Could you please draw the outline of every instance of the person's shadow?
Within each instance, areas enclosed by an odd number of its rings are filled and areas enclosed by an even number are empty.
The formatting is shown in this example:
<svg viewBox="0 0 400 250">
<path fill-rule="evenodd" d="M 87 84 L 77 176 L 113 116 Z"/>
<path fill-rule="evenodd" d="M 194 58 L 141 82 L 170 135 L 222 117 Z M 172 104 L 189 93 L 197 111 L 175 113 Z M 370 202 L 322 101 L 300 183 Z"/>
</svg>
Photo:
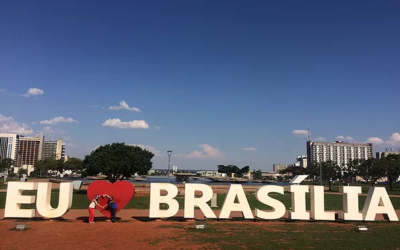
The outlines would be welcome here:
<svg viewBox="0 0 400 250">
<path fill-rule="evenodd" d="M 102 217 L 95 217 L 94 222 L 104 222 L 112 220 L 110 219 L 112 218 L 108 218 L 104 216 L 100 216 Z M 77 217 L 76 220 L 88 223 L 89 219 L 89 217 L 87 216 L 80 216 L 82 217 Z M 116 222 L 121 220 L 121 218 L 120 217 L 116 217 Z"/>
</svg>

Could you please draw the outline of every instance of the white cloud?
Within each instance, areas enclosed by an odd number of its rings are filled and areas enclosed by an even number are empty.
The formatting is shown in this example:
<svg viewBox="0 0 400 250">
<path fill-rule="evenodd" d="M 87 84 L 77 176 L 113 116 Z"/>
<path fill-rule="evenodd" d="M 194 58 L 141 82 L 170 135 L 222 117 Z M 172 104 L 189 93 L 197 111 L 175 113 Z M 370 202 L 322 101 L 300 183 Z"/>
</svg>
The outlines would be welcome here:
<svg viewBox="0 0 400 250">
<path fill-rule="evenodd" d="M 367 140 L 368 143 L 379 144 L 383 144 L 384 142 L 381 138 L 375 137 L 369 137 Z"/>
<path fill-rule="evenodd" d="M 40 124 L 54 125 L 60 123 L 60 122 L 69 123 L 75 123 L 79 122 L 71 118 L 57 117 L 56 117 L 50 120 L 46 120 L 40 121 Z"/>
<path fill-rule="evenodd" d="M 306 130 L 293 130 L 292 133 L 293 135 L 300 136 L 306 136 L 308 135 L 308 131 Z"/>
<path fill-rule="evenodd" d="M 141 112 L 140 109 L 139 109 L 135 107 L 129 107 L 129 106 L 124 100 L 118 103 L 121 105 L 117 106 L 113 106 L 109 107 L 109 110 L 121 110 L 123 109 L 136 112 Z"/>
<path fill-rule="evenodd" d="M 114 119 L 109 119 L 105 121 L 102 125 L 102 126 L 107 127 L 111 127 L 123 129 L 148 129 L 149 127 L 149 125 L 143 120 L 137 120 L 125 122 L 122 122 L 120 119 L 116 118 Z"/>
<path fill-rule="evenodd" d="M 318 138 L 314 138 L 313 140 L 319 142 L 324 142 L 327 140 L 325 138 L 321 137 L 316 137 Z"/>
<path fill-rule="evenodd" d="M 62 130 L 55 128 L 49 127 L 51 126 L 47 126 L 37 131 L 38 133 L 47 136 L 45 137 L 50 137 L 54 135 L 63 135 L 67 134 L 67 131 Z"/>
<path fill-rule="evenodd" d="M 7 93 L 6 92 L 6 90 L 4 89 L 0 89 L 0 93 L 3 94 Z"/>
<path fill-rule="evenodd" d="M 79 144 L 73 143 L 70 143 L 66 144 L 67 147 L 76 148 L 80 147 L 79 146 Z"/>
<path fill-rule="evenodd" d="M 396 145 L 400 144 L 400 133 L 396 133 L 398 132 L 394 133 L 390 136 L 390 137 L 388 142 L 392 145 Z"/>
<path fill-rule="evenodd" d="M 378 137 L 369 137 L 367 140 L 367 142 L 376 144 L 380 145 L 393 146 L 400 146 L 400 133 L 394 132 L 396 133 L 392 133 L 392 134 L 387 141 L 385 141 Z"/>
<path fill-rule="evenodd" d="M 129 144 L 132 146 L 136 146 L 149 151 L 153 153 L 156 156 L 162 156 L 162 154 L 155 148 L 151 146 L 139 144 Z"/>
<path fill-rule="evenodd" d="M 216 158 L 219 158 L 224 156 L 224 154 L 219 150 L 207 144 L 200 144 L 199 147 L 202 148 L 202 151 L 195 150 L 191 153 L 185 156 L 185 158 L 194 159 Z"/>
<path fill-rule="evenodd" d="M 156 131 L 157 130 L 161 130 L 161 127 L 159 126 L 155 126 Z"/>
<path fill-rule="evenodd" d="M 43 95 L 44 93 L 44 91 L 40 89 L 36 88 L 30 88 L 26 93 L 21 96 L 25 97 L 29 97 L 32 96 Z"/>
<path fill-rule="evenodd" d="M 65 136 L 64 139 L 65 141 L 69 141 L 71 138 L 71 136 Z"/>
<path fill-rule="evenodd" d="M 257 149 L 253 147 L 249 147 L 245 148 L 242 148 L 243 151 L 257 151 Z"/>
<path fill-rule="evenodd" d="M 340 136 L 336 136 L 335 139 L 340 141 L 351 142 L 356 142 L 356 141 L 353 137 L 349 136 L 345 136 L 339 135 Z"/>
<path fill-rule="evenodd" d="M 34 131 L 25 124 L 23 123 L 18 123 L 14 121 L 12 117 L 6 117 L 0 114 L 0 132 L 5 133 L 13 133 L 22 135 L 26 135 L 33 134 Z"/>
</svg>

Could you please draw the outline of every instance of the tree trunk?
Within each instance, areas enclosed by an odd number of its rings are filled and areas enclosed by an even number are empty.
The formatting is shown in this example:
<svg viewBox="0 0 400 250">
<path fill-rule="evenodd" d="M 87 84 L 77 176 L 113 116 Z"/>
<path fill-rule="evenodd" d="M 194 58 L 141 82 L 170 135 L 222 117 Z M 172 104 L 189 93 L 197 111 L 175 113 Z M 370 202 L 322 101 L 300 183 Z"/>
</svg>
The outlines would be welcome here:
<svg viewBox="0 0 400 250">
<path fill-rule="evenodd" d="M 394 190 L 393 189 L 392 180 L 392 176 L 389 176 L 388 179 L 389 179 L 390 191 Z"/>
<path fill-rule="evenodd" d="M 329 178 L 329 191 L 332 192 L 331 184 L 331 180 Z"/>
</svg>

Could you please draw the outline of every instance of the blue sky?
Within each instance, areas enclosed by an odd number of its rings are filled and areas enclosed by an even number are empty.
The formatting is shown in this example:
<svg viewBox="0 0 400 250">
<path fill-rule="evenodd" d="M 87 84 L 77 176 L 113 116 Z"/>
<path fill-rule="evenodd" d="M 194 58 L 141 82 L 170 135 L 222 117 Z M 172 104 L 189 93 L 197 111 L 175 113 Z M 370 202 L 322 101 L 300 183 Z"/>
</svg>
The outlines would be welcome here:
<svg viewBox="0 0 400 250">
<path fill-rule="evenodd" d="M 374 142 L 376 151 L 389 147 L 400 148 L 400 118 L 397 114 L 400 89 L 400 1 L 173 1 L 72 1 L 3 1 L 0 11 L 0 132 L 16 132 L 28 134 L 45 134 L 47 138 L 64 138 L 67 144 L 67 154 L 82 158 L 97 146 L 114 142 L 144 145 L 155 153 L 153 168 L 163 168 L 167 166 L 166 150 L 173 150 L 172 163 L 182 169 L 215 169 L 217 164 L 251 165 L 251 169 L 271 170 L 273 163 L 294 163 L 296 155 L 306 155 L 306 142 L 307 116 L 310 120 L 312 140 L 334 141 L 338 137 L 345 141 Z"/>
</svg>

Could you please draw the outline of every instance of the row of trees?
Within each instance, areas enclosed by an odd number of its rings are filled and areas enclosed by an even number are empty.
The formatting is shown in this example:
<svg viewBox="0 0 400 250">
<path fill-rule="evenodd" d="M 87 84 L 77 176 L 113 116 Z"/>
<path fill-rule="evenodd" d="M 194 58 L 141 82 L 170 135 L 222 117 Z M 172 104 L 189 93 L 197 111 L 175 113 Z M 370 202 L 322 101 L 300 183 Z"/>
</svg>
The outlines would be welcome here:
<svg viewBox="0 0 400 250">
<path fill-rule="evenodd" d="M 81 173 L 82 177 L 91 176 L 101 174 L 106 175 L 108 180 L 113 183 L 118 180 L 122 180 L 130 177 L 134 174 L 146 175 L 152 167 L 152 163 L 151 159 L 154 157 L 154 154 L 140 147 L 127 145 L 123 143 L 114 143 L 102 146 L 91 152 L 91 154 L 86 156 L 83 161 L 80 159 L 71 157 L 65 162 L 61 160 L 44 159 L 37 162 L 35 169 L 31 174 L 31 176 L 46 176 L 50 170 L 54 172 L 58 172 L 62 173 L 67 170 L 77 173 Z M 7 170 L 10 177 L 12 174 L 12 167 L 13 163 L 11 159 L 4 159 L 0 161 L 0 171 L 3 172 Z"/>
<path fill-rule="evenodd" d="M 47 175 L 48 171 L 50 170 L 54 172 L 57 172 L 62 173 L 67 170 L 71 170 L 72 172 L 79 173 L 77 174 L 82 173 L 83 169 L 83 162 L 82 160 L 78 158 L 70 157 L 67 161 L 61 160 L 45 159 L 38 161 L 34 172 L 31 173 L 32 176 L 38 176 Z"/>
<path fill-rule="evenodd" d="M 388 182 L 392 191 L 393 187 L 393 184 L 400 175 L 400 155 L 393 154 L 381 159 L 372 158 L 365 160 L 361 160 L 357 159 L 349 162 L 346 167 L 340 167 L 335 161 L 328 161 L 320 163 L 311 163 L 306 168 L 291 166 L 284 170 L 280 171 L 281 174 L 290 173 L 294 175 L 305 174 L 309 175 L 314 180 L 319 179 L 321 176 L 320 169 L 322 169 L 322 180 L 329 181 L 329 190 L 331 190 L 331 181 L 340 179 L 344 182 L 350 183 L 358 177 L 359 177 L 373 186 L 378 180 L 384 177 L 388 177 Z"/>
<path fill-rule="evenodd" d="M 232 176 L 232 173 L 235 174 L 235 177 L 243 177 L 243 175 L 247 174 L 250 170 L 249 166 L 245 166 L 242 168 L 241 169 L 235 165 L 218 165 L 218 171 L 219 173 L 223 173 L 227 174 L 228 177 Z"/>
<path fill-rule="evenodd" d="M 81 159 L 71 157 L 65 163 L 64 160 L 58 160 L 46 159 L 38 161 L 36 165 L 35 169 L 31 174 L 31 176 L 37 176 L 41 175 L 46 176 L 49 170 L 56 171 L 61 173 L 67 170 L 71 170 L 74 172 L 80 173 L 83 168 L 83 163 Z M 9 157 L 4 159 L 0 160 L 0 172 L 4 172 L 7 171 L 7 175 L 10 177 L 14 175 L 13 168 L 13 161 Z M 28 170 L 20 168 L 18 171 L 18 174 L 26 174 Z"/>
</svg>

